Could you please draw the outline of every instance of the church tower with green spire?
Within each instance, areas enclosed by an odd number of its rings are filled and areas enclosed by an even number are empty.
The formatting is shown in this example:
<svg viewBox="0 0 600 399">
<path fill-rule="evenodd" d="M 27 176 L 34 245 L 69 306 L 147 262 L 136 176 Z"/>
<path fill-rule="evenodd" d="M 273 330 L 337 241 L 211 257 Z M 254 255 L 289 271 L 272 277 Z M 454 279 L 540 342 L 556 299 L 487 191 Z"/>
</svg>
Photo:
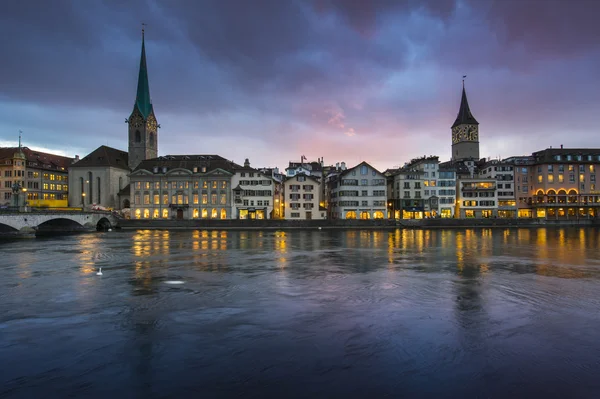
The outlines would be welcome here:
<svg viewBox="0 0 600 399">
<path fill-rule="evenodd" d="M 126 121 L 128 124 L 129 140 L 128 151 L 129 167 L 133 170 L 142 161 L 146 159 L 156 158 L 158 153 L 158 128 L 160 128 L 155 117 L 150 95 L 146 60 L 144 36 L 144 31 L 142 28 L 142 47 L 136 98 L 132 113 Z"/>
<path fill-rule="evenodd" d="M 478 126 L 479 124 L 472 114 L 470 110 L 466 94 L 463 80 L 462 96 L 459 111 L 456 119 L 451 128 L 452 132 L 452 161 L 479 161 L 479 135 Z"/>
</svg>

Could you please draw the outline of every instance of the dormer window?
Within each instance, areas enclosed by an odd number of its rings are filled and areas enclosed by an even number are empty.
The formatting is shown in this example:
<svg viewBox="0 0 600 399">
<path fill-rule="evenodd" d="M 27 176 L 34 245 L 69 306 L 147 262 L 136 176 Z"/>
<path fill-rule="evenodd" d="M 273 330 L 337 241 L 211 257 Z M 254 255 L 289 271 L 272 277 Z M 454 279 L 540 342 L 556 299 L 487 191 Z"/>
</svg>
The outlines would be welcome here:
<svg viewBox="0 0 600 399">
<path fill-rule="evenodd" d="M 193 167 L 193 173 L 197 173 L 198 172 L 198 168 L 197 167 Z"/>
<path fill-rule="evenodd" d="M 206 172 L 206 168 L 204 165 L 201 169 L 202 173 L 205 173 Z"/>
<path fill-rule="evenodd" d="M 159 166 L 155 166 L 153 169 L 153 173 L 158 173 L 159 168 L 157 167 Z"/>
</svg>

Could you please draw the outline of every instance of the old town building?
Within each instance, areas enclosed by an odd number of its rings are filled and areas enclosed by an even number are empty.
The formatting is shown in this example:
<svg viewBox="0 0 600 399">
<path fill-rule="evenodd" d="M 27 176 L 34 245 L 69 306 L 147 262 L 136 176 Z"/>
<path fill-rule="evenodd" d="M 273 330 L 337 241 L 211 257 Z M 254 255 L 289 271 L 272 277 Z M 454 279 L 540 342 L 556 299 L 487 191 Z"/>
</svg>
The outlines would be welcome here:
<svg viewBox="0 0 600 399">
<path fill-rule="evenodd" d="M 321 190 L 321 180 L 313 176 L 305 174 L 294 174 L 294 176 L 286 179 L 284 183 L 285 201 L 285 212 L 284 217 L 288 220 L 297 220 L 326 219 L 326 208 L 320 206 L 319 198 Z"/>
<path fill-rule="evenodd" d="M 130 175 L 131 205 L 131 217 L 139 219 L 228 219 L 232 217 L 233 191 L 231 185 L 235 171 L 244 168 L 218 155 L 168 155 L 142 161 Z"/>
<path fill-rule="evenodd" d="M 343 171 L 337 174 L 332 175 L 329 182 L 331 217 L 334 219 L 378 219 L 387 218 L 387 191 L 386 176 L 364 161 L 356 166 Z"/>
<path fill-rule="evenodd" d="M 25 147 L 17 147 L 0 148 L 0 204 L 13 205 L 13 195 L 20 195 L 20 205 L 27 205 L 31 207 L 56 208 L 63 208 L 68 206 L 69 185 L 68 180 L 68 169 L 74 159 L 54 154 L 50 154 Z"/>
</svg>

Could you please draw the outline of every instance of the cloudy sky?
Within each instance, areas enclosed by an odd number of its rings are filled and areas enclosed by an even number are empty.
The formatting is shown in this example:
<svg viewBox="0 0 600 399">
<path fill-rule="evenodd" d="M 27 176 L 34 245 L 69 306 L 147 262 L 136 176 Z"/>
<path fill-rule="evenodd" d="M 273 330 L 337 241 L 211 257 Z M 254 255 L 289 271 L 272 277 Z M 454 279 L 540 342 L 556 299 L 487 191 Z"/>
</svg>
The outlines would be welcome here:
<svg viewBox="0 0 600 399">
<path fill-rule="evenodd" d="M 127 148 L 127 118 L 134 104 L 141 43 L 141 22 L 145 22 L 150 89 L 157 118 L 162 127 L 159 134 L 159 154 L 218 154 L 240 163 L 248 156 L 253 166 L 287 166 L 287 161 L 323 157 L 327 165 L 344 160 L 349 166 L 364 160 L 383 170 L 422 155 L 439 155 L 444 161 L 450 157 L 451 127 L 459 107 L 462 75 L 467 75 L 466 84 L 471 110 L 480 123 L 481 156 L 493 157 L 527 154 L 551 146 L 600 147 L 600 5 L 598 0 L 163 0 L 52 0 L 3 0 L 0 16 L 0 145 L 15 145 L 21 129 L 26 146 L 81 157 L 103 144 L 122 149 Z"/>
</svg>

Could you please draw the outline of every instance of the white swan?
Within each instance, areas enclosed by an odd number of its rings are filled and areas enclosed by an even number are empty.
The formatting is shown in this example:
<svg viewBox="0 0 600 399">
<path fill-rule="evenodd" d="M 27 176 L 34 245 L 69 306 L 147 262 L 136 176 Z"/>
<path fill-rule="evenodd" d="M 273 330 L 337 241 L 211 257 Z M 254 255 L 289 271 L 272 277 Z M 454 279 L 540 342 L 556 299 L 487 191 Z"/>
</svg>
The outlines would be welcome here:
<svg viewBox="0 0 600 399">
<path fill-rule="evenodd" d="M 103 275 L 102 270 L 102 268 L 100 267 L 98 272 L 96 274 L 100 276 Z"/>
</svg>

